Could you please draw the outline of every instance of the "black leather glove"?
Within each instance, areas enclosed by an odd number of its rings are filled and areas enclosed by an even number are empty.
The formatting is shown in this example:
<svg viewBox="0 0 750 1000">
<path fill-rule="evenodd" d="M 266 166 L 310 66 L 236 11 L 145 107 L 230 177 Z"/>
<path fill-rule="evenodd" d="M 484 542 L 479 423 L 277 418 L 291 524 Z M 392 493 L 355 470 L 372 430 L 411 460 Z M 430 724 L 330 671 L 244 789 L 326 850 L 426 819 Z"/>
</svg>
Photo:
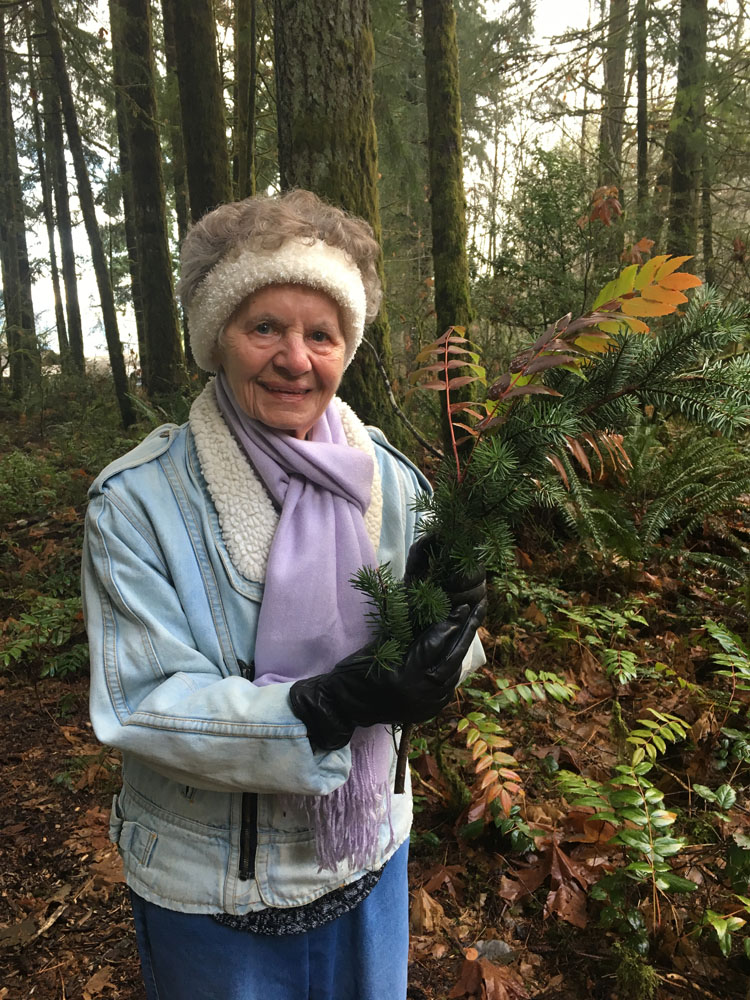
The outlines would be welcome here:
<svg viewBox="0 0 750 1000">
<path fill-rule="evenodd" d="M 405 724 L 424 721 L 436 715 L 449 701 L 460 678 L 462 662 L 484 617 L 487 604 L 483 601 L 473 606 L 465 604 L 453 608 L 447 619 L 424 630 L 410 645 L 401 665 L 393 670 L 380 667 L 373 662 L 373 643 L 339 661 L 331 672 L 294 682 L 290 691 L 292 710 L 306 725 L 311 743 L 318 749 L 331 750 L 346 746 L 356 727 L 366 727 L 381 723 Z"/>
<path fill-rule="evenodd" d="M 454 573 L 439 581 L 449 598 L 452 608 L 462 604 L 476 605 L 486 597 L 486 575 L 484 567 L 480 565 L 474 573 Z M 407 586 L 427 576 L 431 562 L 435 557 L 439 543 L 434 534 L 427 532 L 418 538 L 412 545 L 407 556 L 404 578 L 404 582 Z"/>
</svg>

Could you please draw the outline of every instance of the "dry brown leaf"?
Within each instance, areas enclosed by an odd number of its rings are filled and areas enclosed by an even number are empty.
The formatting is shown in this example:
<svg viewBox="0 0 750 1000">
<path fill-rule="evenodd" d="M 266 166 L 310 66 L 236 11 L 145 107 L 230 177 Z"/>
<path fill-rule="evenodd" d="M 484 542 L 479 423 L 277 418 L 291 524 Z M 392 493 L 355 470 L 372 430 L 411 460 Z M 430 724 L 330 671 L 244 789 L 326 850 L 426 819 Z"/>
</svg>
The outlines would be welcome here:
<svg viewBox="0 0 750 1000">
<path fill-rule="evenodd" d="M 555 913 L 568 922 L 580 928 L 585 928 L 587 924 L 586 899 L 585 894 L 577 884 L 570 882 L 560 884 L 548 894 L 545 906 L 545 916 Z"/>
<path fill-rule="evenodd" d="M 412 903 L 410 915 L 410 925 L 413 932 L 418 935 L 433 933 L 441 927 L 445 919 L 445 915 L 442 905 L 437 901 L 424 889 L 420 888 L 415 892 Z"/>
<path fill-rule="evenodd" d="M 459 980 L 448 996 L 450 1000 L 454 998 L 475 997 L 481 1000 L 521 1000 L 528 995 L 518 976 L 512 970 L 494 964 L 487 959 L 474 960 L 467 958 L 464 962 Z"/>
<path fill-rule="evenodd" d="M 102 994 L 105 989 L 113 986 L 111 979 L 112 974 L 114 970 L 112 966 L 106 965 L 101 968 L 88 980 L 83 989 L 83 996 L 84 1000 L 90 1000 Z"/>
<path fill-rule="evenodd" d="M 541 612 L 536 603 L 532 601 L 522 614 L 523 618 L 537 625 L 546 625 L 547 619 L 545 615 Z"/>
<path fill-rule="evenodd" d="M 460 903 L 463 887 L 462 875 L 466 873 L 464 867 L 459 865 L 439 865 L 428 873 L 426 882 L 423 887 L 427 893 L 433 893 L 443 886 L 447 888 L 453 899 Z"/>
</svg>

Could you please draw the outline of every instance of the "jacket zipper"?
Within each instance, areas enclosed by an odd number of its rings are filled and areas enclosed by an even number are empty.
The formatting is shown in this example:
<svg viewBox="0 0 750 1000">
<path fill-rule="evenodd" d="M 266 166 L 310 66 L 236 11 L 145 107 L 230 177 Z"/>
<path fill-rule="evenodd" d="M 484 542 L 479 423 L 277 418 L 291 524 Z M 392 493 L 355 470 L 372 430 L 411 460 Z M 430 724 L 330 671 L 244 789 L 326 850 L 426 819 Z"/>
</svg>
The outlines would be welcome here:
<svg viewBox="0 0 750 1000">
<path fill-rule="evenodd" d="M 258 798 L 257 793 L 246 792 L 242 794 L 241 811 L 240 849 L 238 877 L 242 882 L 255 877 L 255 867 L 257 844 L 257 820 Z M 238 659 L 238 663 L 243 678 L 253 681 L 255 672 L 254 663 L 246 664 Z"/>
<path fill-rule="evenodd" d="M 238 876 L 240 881 L 246 881 L 255 877 L 255 860 L 257 845 L 257 793 L 243 793 L 242 800 L 242 820 L 240 838 L 240 855 Z"/>
</svg>

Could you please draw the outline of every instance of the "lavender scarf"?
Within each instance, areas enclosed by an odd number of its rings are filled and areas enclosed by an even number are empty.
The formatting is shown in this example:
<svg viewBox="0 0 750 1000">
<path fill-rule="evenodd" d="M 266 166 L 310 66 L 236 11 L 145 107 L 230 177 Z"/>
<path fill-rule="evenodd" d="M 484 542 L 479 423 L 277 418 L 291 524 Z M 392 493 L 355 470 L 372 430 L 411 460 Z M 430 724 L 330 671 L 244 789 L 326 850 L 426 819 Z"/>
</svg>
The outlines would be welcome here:
<svg viewBox="0 0 750 1000">
<path fill-rule="evenodd" d="M 376 556 L 363 519 L 370 502 L 373 474 L 372 457 L 348 445 L 337 409 L 331 404 L 303 441 L 249 418 L 237 404 L 222 371 L 215 381 L 218 406 L 228 427 L 282 512 L 269 554 L 255 646 L 255 684 L 260 685 L 288 682 L 330 671 L 337 662 L 366 643 L 371 636 L 365 618 L 366 600 L 349 582 L 361 565 L 376 566 Z M 332 870 L 343 860 L 357 870 L 371 866 L 377 853 L 379 829 L 390 813 L 389 775 L 391 738 L 385 725 L 356 730 L 351 742 L 352 766 L 349 779 L 327 796 L 294 796 L 314 825 L 319 867 Z"/>
</svg>

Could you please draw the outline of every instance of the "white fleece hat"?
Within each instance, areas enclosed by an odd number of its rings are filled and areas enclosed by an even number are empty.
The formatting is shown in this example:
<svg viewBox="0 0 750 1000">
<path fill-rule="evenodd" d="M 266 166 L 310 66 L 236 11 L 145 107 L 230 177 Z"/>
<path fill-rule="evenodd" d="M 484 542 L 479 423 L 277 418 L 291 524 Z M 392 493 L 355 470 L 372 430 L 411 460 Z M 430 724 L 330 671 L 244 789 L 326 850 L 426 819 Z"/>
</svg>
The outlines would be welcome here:
<svg viewBox="0 0 750 1000">
<path fill-rule="evenodd" d="M 340 306 L 346 347 L 344 367 L 348 366 L 361 342 L 364 330 L 366 310 L 366 296 L 359 268 L 347 252 L 320 240 L 306 241 L 291 238 L 275 250 L 255 250 L 246 244 L 227 254 L 212 268 L 201 282 L 188 307 L 188 325 L 192 350 L 196 363 L 209 373 L 217 370 L 216 345 L 222 329 L 237 307 L 252 293 L 270 285 L 291 284 L 305 285 L 327 294 Z"/>
</svg>

